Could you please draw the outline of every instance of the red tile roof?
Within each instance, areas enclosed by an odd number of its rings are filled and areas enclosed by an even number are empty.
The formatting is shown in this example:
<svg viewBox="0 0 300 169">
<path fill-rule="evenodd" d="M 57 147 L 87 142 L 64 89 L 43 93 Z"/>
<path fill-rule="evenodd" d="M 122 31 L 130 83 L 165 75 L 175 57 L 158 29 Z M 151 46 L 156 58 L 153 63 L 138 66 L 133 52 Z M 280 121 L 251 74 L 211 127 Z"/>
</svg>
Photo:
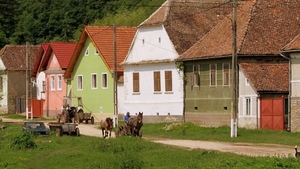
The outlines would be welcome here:
<svg viewBox="0 0 300 169">
<path fill-rule="evenodd" d="M 279 51 L 299 33 L 300 23 L 299 19 L 300 15 L 299 11 L 300 7 L 300 0 L 246 0 L 238 7 L 237 18 L 237 52 L 239 56 L 244 55 L 279 55 Z M 215 27 L 203 38 L 178 58 L 178 60 L 192 60 L 204 58 L 223 57 L 221 56 L 231 57 L 232 51 L 232 13 Z"/>
<path fill-rule="evenodd" d="M 199 40 L 206 34 L 226 16 L 232 12 L 232 5 L 225 0 L 198 1 L 192 0 L 173 0 L 171 1 L 166 1 L 157 11 L 152 14 L 149 18 L 138 26 L 141 27 L 156 25 L 163 25 L 167 32 L 177 52 L 181 54 L 188 49 Z"/>
<path fill-rule="evenodd" d="M 285 51 L 292 51 L 294 50 L 299 51 L 300 49 L 300 34 L 298 35 L 288 44 L 281 50 Z"/>
<path fill-rule="evenodd" d="M 0 51 L 0 57 L 3 62 L 3 63 L 7 70 L 26 70 L 26 56 L 27 54 L 26 45 L 5 45 Z M 32 65 L 35 61 L 36 57 L 40 47 L 40 45 L 30 45 L 29 50 L 29 57 L 30 65 Z"/>
<path fill-rule="evenodd" d="M 114 68 L 114 32 L 113 27 L 105 26 L 85 26 L 75 50 L 72 57 L 69 65 L 65 73 L 64 78 L 70 78 L 74 67 L 87 38 L 89 37 L 94 45 L 97 49 L 101 58 L 102 58 L 108 69 L 112 72 Z M 117 65 L 119 65 L 125 58 L 127 54 L 137 29 L 136 27 L 116 27 L 116 49 Z M 122 73 L 123 71 L 123 67 L 117 66 L 117 72 Z"/>
<path fill-rule="evenodd" d="M 241 69 L 242 70 L 254 89 L 259 92 L 288 92 L 289 90 L 289 66 L 288 62 L 284 62 L 286 63 L 240 63 L 239 65 Z"/>
<path fill-rule="evenodd" d="M 57 58 L 58 61 L 62 69 L 66 69 L 72 56 L 74 51 L 77 44 L 78 43 L 61 42 L 51 42 L 50 44 L 50 48 L 51 46 L 53 52 Z"/>
<path fill-rule="evenodd" d="M 34 68 L 33 66 L 31 77 L 35 77 L 37 73 L 38 72 L 45 70 L 47 68 L 49 60 L 53 51 L 62 69 L 66 69 L 68 65 L 72 55 L 75 49 L 76 45 L 76 43 L 64 42 L 50 42 L 52 43 L 47 44 L 49 43 L 42 44 L 37 55 L 37 58 L 34 64 Z"/>
</svg>

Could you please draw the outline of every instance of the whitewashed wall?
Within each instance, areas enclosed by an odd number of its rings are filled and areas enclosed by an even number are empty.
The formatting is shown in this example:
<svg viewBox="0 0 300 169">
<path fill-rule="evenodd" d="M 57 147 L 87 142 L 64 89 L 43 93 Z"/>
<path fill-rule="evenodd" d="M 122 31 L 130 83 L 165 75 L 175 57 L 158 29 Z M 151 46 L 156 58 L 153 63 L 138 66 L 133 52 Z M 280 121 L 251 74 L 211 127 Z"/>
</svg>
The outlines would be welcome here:
<svg viewBox="0 0 300 169">
<path fill-rule="evenodd" d="M 5 74 L 1 75 L 2 79 L 3 92 L 0 98 L 1 98 L 0 101 L 0 112 L 7 113 L 8 113 L 8 77 L 6 72 L 6 68 L 5 65 L 4 65 L 2 60 L 0 58 L 0 70 L 4 72 L 4 73 Z"/>
<path fill-rule="evenodd" d="M 181 73 L 176 69 L 174 63 L 162 63 L 160 64 L 142 65 L 128 66 L 125 68 L 124 79 L 124 109 L 132 114 L 140 112 L 144 112 L 144 115 L 157 115 L 157 113 L 160 115 L 178 115 L 183 115 L 183 82 Z M 165 92 L 165 88 L 164 73 L 165 70 L 172 71 L 173 88 L 173 92 Z M 161 71 L 161 93 L 158 94 L 154 92 L 153 71 Z M 133 79 L 132 72 L 139 72 L 140 78 L 140 90 L 139 94 L 133 94 Z"/>
<path fill-rule="evenodd" d="M 129 112 L 134 115 L 139 112 L 143 112 L 145 116 L 168 115 L 176 115 L 183 116 L 183 78 L 182 73 L 176 68 L 174 60 L 178 57 L 178 55 L 163 26 L 153 26 L 151 27 L 143 27 L 138 29 L 133 43 L 127 57 L 124 62 L 124 111 Z M 154 93 L 153 71 L 161 71 L 161 93 Z M 165 76 L 164 71 L 172 71 L 172 83 L 173 92 L 165 92 Z M 133 79 L 132 72 L 139 72 L 140 91 L 139 94 L 133 94 Z M 166 60 L 171 60 L 167 63 L 162 61 Z"/>
<path fill-rule="evenodd" d="M 42 93 L 43 89 L 43 80 L 44 82 L 46 77 L 44 72 L 41 72 L 37 74 L 36 79 L 36 86 L 37 92 L 36 90 L 37 94 L 37 100 L 45 99 L 45 93 Z"/>
<path fill-rule="evenodd" d="M 260 120 L 260 111 L 259 106 L 260 101 L 257 94 L 249 82 L 249 84 L 247 84 L 247 79 L 245 76 L 245 75 L 241 69 L 239 71 L 239 110 L 238 127 L 250 129 L 254 129 L 259 128 Z M 250 98 L 251 100 L 251 113 L 250 115 L 246 115 L 246 98 Z"/>
<path fill-rule="evenodd" d="M 290 93 L 291 97 L 300 97 L 300 72 L 299 74 L 300 66 L 300 53 L 291 53 L 291 71 L 290 69 L 291 75 L 291 89 Z"/>
</svg>

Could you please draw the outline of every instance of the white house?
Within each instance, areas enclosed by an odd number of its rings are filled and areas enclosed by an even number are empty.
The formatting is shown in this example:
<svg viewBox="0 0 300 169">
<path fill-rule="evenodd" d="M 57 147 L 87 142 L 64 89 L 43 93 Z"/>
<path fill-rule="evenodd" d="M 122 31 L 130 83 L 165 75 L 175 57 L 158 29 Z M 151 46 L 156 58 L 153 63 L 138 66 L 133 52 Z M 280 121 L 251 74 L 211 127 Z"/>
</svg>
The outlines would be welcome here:
<svg viewBox="0 0 300 169">
<path fill-rule="evenodd" d="M 132 44 L 127 56 L 121 65 L 124 67 L 124 110 L 134 115 L 139 112 L 144 112 L 144 122 L 184 121 L 184 80 L 183 67 L 176 63 L 176 58 L 189 48 L 203 36 L 227 14 L 226 12 L 214 11 L 213 7 L 219 3 L 205 3 L 197 1 L 174 1 L 167 0 L 163 5 L 139 26 Z M 212 15 L 214 15 L 215 20 L 207 20 Z M 220 14 L 220 19 L 216 16 Z M 204 9 L 210 9 L 209 12 Z"/>
</svg>

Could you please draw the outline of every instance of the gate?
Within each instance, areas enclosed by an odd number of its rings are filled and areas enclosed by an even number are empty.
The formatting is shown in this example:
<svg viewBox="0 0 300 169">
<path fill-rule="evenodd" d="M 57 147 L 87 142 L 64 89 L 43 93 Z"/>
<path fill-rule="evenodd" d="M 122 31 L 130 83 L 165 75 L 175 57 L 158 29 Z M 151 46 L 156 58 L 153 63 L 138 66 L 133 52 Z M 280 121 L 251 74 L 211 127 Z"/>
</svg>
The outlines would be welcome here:
<svg viewBox="0 0 300 169">
<path fill-rule="evenodd" d="M 260 123 L 260 127 L 263 128 L 274 130 L 284 130 L 284 97 L 279 97 L 281 98 L 262 98 L 261 101 L 260 108 L 261 112 Z"/>
</svg>

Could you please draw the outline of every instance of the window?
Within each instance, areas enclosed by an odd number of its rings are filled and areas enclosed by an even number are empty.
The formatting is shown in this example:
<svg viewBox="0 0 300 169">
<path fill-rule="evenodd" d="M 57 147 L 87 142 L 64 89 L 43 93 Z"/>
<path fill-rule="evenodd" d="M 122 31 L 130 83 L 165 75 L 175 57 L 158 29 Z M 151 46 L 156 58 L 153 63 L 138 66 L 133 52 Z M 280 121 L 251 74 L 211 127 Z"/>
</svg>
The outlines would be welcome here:
<svg viewBox="0 0 300 169">
<path fill-rule="evenodd" d="M 216 80 L 217 76 L 216 78 L 217 70 L 216 72 L 217 65 L 215 64 L 211 64 L 210 67 L 210 85 L 212 86 L 216 86 Z"/>
<path fill-rule="evenodd" d="M 50 77 L 50 90 L 53 91 L 55 90 L 55 80 L 53 75 L 51 76 Z"/>
<path fill-rule="evenodd" d="M 154 80 L 153 78 L 154 82 L 154 92 L 160 92 L 161 90 L 160 74 L 160 72 L 159 71 L 155 71 L 154 74 Z"/>
<path fill-rule="evenodd" d="M 95 49 L 95 55 L 99 55 L 99 53 L 96 47 Z"/>
<path fill-rule="evenodd" d="M 246 77 L 245 79 L 245 82 L 247 86 L 249 85 L 249 81 Z"/>
<path fill-rule="evenodd" d="M 87 48 L 84 55 L 87 56 L 89 55 L 89 47 L 87 47 Z"/>
<path fill-rule="evenodd" d="M 199 86 L 200 84 L 200 72 L 199 74 L 200 66 L 198 65 L 193 65 L 193 73 L 191 79 L 191 85 L 194 86 Z"/>
<path fill-rule="evenodd" d="M 229 77 L 229 63 L 224 63 L 223 66 L 223 84 L 224 86 L 228 86 L 229 84 L 229 80 L 230 82 Z"/>
<path fill-rule="evenodd" d="M 172 71 L 165 71 L 165 91 L 172 91 Z"/>
<path fill-rule="evenodd" d="M 133 92 L 140 92 L 139 85 L 139 73 L 133 73 Z"/>
<path fill-rule="evenodd" d="M 1 75 L 0 80 L 0 92 L 3 92 L 3 77 Z"/>
<path fill-rule="evenodd" d="M 77 78 L 77 90 L 83 90 L 83 76 L 82 75 L 78 75 Z"/>
<path fill-rule="evenodd" d="M 97 89 L 97 74 L 92 74 L 91 79 L 92 80 L 91 83 L 92 86 L 90 87 L 93 89 Z"/>
<path fill-rule="evenodd" d="M 108 82 L 107 75 L 108 74 L 104 73 L 102 75 L 102 88 L 107 88 L 108 86 Z"/>
<path fill-rule="evenodd" d="M 40 92 L 45 92 L 45 87 L 46 89 L 45 85 L 46 87 L 46 82 L 44 81 L 42 81 L 42 91 Z"/>
<path fill-rule="evenodd" d="M 250 97 L 246 97 L 245 99 L 246 103 L 246 115 L 251 115 L 251 98 Z"/>
<path fill-rule="evenodd" d="M 57 90 L 62 90 L 62 75 L 57 75 Z"/>
</svg>

